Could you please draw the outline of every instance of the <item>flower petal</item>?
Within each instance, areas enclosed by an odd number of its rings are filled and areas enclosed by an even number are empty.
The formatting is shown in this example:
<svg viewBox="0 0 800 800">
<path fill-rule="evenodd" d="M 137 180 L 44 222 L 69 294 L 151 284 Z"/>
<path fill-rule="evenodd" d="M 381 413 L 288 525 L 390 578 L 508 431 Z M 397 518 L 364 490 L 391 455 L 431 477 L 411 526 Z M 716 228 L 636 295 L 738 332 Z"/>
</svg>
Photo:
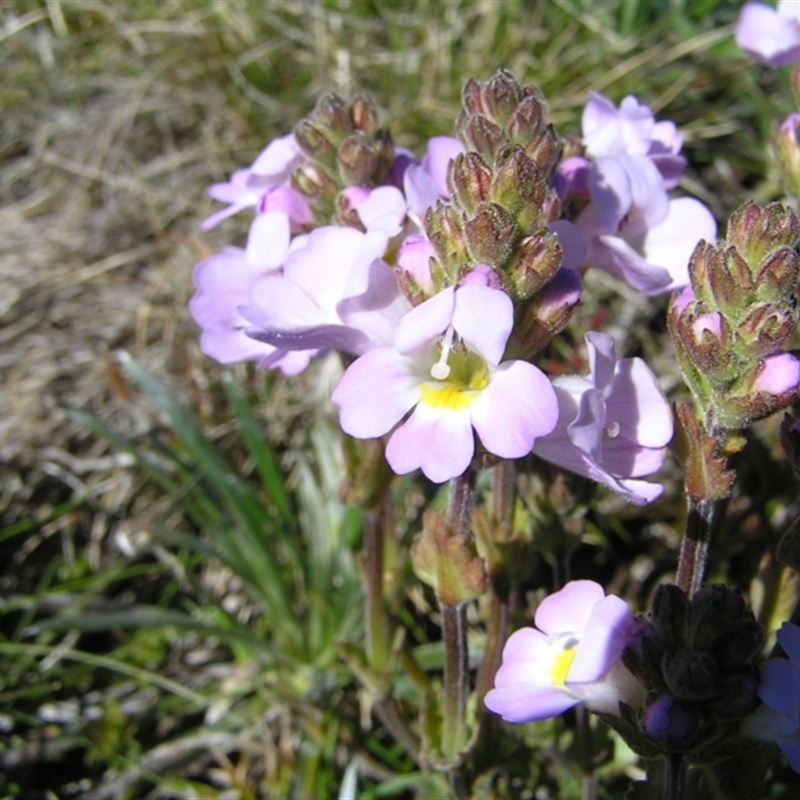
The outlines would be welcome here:
<svg viewBox="0 0 800 800">
<path fill-rule="evenodd" d="M 513 326 L 513 304 L 510 297 L 502 291 L 485 286 L 470 284 L 458 289 L 455 294 L 455 305 L 452 317 L 453 327 L 471 349 L 480 354 L 490 365 L 495 366 L 499 363 Z"/>
<path fill-rule="evenodd" d="M 332 394 L 332 402 L 340 408 L 340 425 L 345 432 L 358 438 L 370 438 L 385 435 L 418 402 L 421 392 L 419 379 L 410 371 L 409 360 L 388 347 L 374 349 L 363 355 L 348 367 Z"/>
<path fill-rule="evenodd" d="M 286 256 L 290 241 L 290 222 L 288 216 L 281 211 L 272 211 L 256 216 L 251 225 L 246 248 L 246 259 L 251 266 L 267 269 L 276 269 L 282 265 Z"/>
<path fill-rule="evenodd" d="M 517 684 L 517 685 L 491 689 L 484 699 L 485 705 L 492 711 L 502 716 L 507 722 L 522 723 L 543 720 L 560 714 L 578 703 L 578 698 L 569 691 L 551 686 L 543 686 L 536 684 Z"/>
<path fill-rule="evenodd" d="M 398 327 L 395 342 L 396 350 L 405 355 L 409 355 L 430 344 L 432 340 L 442 334 L 451 323 L 455 301 L 455 287 L 449 287 L 413 309 L 403 317 Z"/>
<path fill-rule="evenodd" d="M 788 622 L 784 622 L 778 632 L 777 637 L 778 642 L 794 663 L 800 665 L 800 627 Z"/>
<path fill-rule="evenodd" d="M 474 438 L 469 409 L 453 409 L 429 406 L 419 402 L 408 420 L 395 431 L 386 446 L 386 459 L 396 474 L 405 474 L 419 467 L 432 482 L 441 483 L 464 473 L 471 462 L 474 452 Z"/>
<path fill-rule="evenodd" d="M 495 676 L 495 686 L 499 688 L 509 685 L 536 682 L 546 684 L 550 682 L 549 674 L 553 664 L 553 650 L 548 645 L 547 636 L 533 627 L 524 627 L 514 632 L 505 643 L 502 655 L 502 663 Z"/>
<path fill-rule="evenodd" d="M 605 597 L 604 588 L 595 582 L 586 580 L 569 582 L 563 589 L 545 598 L 539 606 L 535 615 L 535 625 L 547 635 L 563 632 L 582 633 L 595 605 Z"/>
<path fill-rule="evenodd" d="M 492 372 L 489 385 L 471 405 L 472 422 L 483 444 L 489 452 L 504 458 L 518 458 L 528 454 L 531 450 L 537 437 L 550 433 L 554 428 L 558 419 L 558 404 L 552 384 L 541 371 L 529 363 L 521 361 L 508 361 Z"/>
<path fill-rule="evenodd" d="M 621 435 L 646 447 L 659 448 L 666 446 L 673 436 L 673 418 L 669 404 L 653 373 L 642 359 L 633 358 L 617 361 L 613 385 L 606 401 L 607 414 L 609 419 L 617 424 Z"/>
<path fill-rule="evenodd" d="M 592 609 L 584 631 L 576 648 L 575 657 L 567 677 L 567 685 L 577 682 L 587 683 L 599 680 L 620 657 L 627 643 L 630 629 L 634 623 L 634 617 L 628 605 L 620 598 L 610 595 L 597 602 Z"/>
</svg>

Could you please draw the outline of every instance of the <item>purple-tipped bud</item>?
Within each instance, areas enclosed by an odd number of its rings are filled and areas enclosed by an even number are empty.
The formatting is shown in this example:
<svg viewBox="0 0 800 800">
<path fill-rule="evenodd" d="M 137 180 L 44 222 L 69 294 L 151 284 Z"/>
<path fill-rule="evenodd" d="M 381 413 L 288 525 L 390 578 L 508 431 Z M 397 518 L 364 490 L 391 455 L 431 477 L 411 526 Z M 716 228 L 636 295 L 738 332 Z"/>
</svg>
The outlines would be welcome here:
<svg viewBox="0 0 800 800">
<path fill-rule="evenodd" d="M 489 163 L 493 162 L 496 154 L 500 148 L 510 143 L 508 136 L 501 127 L 484 116 L 472 116 L 460 121 L 457 125 L 459 136 L 465 143 L 468 149 L 477 152 Z"/>
<path fill-rule="evenodd" d="M 504 70 L 499 70 L 489 81 L 483 91 L 484 104 L 491 118 L 504 127 L 522 99 L 522 90 L 519 84 L 510 73 Z"/>
<path fill-rule="evenodd" d="M 353 123 L 346 102 L 336 94 L 328 93 L 319 99 L 312 116 L 336 143 L 353 130 Z"/>
<path fill-rule="evenodd" d="M 764 392 L 776 395 L 780 395 L 800 388 L 800 361 L 790 353 L 781 353 L 765 358 L 752 388 L 757 392 Z"/>
<path fill-rule="evenodd" d="M 304 119 L 299 122 L 294 130 L 295 138 L 300 149 L 307 157 L 330 168 L 335 164 L 336 152 L 336 147 L 327 137 L 321 128 L 309 119 Z"/>
<path fill-rule="evenodd" d="M 360 131 L 355 131 L 346 137 L 339 146 L 337 162 L 339 173 L 345 185 L 354 186 L 367 186 L 371 184 L 378 163 L 378 159 L 364 133 Z"/>
<path fill-rule="evenodd" d="M 737 209 L 731 217 L 728 227 L 727 240 L 730 245 L 736 248 L 751 270 L 754 275 L 765 258 L 780 247 L 797 248 L 800 243 L 800 221 L 794 211 L 779 203 L 771 203 L 762 208 L 750 202 Z"/>
<path fill-rule="evenodd" d="M 704 333 L 710 333 L 714 338 L 719 339 L 722 337 L 722 328 L 723 320 L 721 315 L 716 312 L 702 314 L 696 317 L 692 323 L 692 328 L 698 340 L 702 341 Z"/>
<path fill-rule="evenodd" d="M 547 113 L 547 105 L 542 94 L 536 90 L 530 93 L 521 101 L 508 121 L 507 129 L 512 141 L 523 146 L 539 135 L 545 125 Z"/>
<path fill-rule="evenodd" d="M 469 213 L 474 212 L 480 203 L 489 200 L 492 180 L 492 171 L 481 156 L 473 151 L 465 154 L 460 154 L 453 160 L 447 175 L 447 184 L 454 201 Z"/>
<path fill-rule="evenodd" d="M 561 142 L 550 124 L 541 134 L 530 141 L 525 147 L 525 151 L 536 164 L 542 175 L 549 181 L 556 169 L 561 158 L 562 151 Z"/>
<path fill-rule="evenodd" d="M 432 296 L 435 292 L 431 271 L 431 262 L 435 257 L 435 251 L 430 241 L 425 236 L 410 236 L 403 242 L 397 257 L 397 267 L 404 275 L 404 279 L 408 281 L 416 290 L 415 294 L 421 295 L 426 298 Z"/>
<path fill-rule="evenodd" d="M 517 235 L 517 228 L 514 221 L 505 209 L 494 203 L 485 203 L 475 215 L 465 223 L 465 233 L 469 251 L 473 261 L 479 263 L 487 263 L 501 268 L 506 262 L 511 254 Z"/>
<path fill-rule="evenodd" d="M 484 114 L 488 113 L 488 109 L 484 103 L 483 94 L 483 88 L 479 81 L 473 78 L 469 78 L 464 85 L 462 92 L 462 104 L 466 113 L 471 115 Z"/>
<path fill-rule="evenodd" d="M 512 295 L 520 299 L 528 299 L 556 275 L 563 262 L 563 250 L 557 234 L 546 230 L 524 238 L 518 243 L 509 262 L 504 270 L 509 277 Z"/>
<path fill-rule="evenodd" d="M 373 101 L 369 98 L 362 95 L 357 95 L 351 100 L 349 112 L 353 127 L 364 132 L 369 137 L 373 136 L 377 131 L 379 121 L 377 109 Z"/>
<path fill-rule="evenodd" d="M 646 710 L 642 725 L 645 732 L 655 739 L 662 740 L 666 743 L 674 743 L 683 742 L 691 738 L 697 727 L 697 721 L 694 714 L 685 708 L 670 695 L 662 694 L 655 699 Z"/>
<path fill-rule="evenodd" d="M 485 264 L 480 264 L 468 272 L 459 282 L 459 286 L 473 285 L 486 287 L 498 290 L 504 290 L 502 279 L 499 274 L 491 267 Z"/>
</svg>

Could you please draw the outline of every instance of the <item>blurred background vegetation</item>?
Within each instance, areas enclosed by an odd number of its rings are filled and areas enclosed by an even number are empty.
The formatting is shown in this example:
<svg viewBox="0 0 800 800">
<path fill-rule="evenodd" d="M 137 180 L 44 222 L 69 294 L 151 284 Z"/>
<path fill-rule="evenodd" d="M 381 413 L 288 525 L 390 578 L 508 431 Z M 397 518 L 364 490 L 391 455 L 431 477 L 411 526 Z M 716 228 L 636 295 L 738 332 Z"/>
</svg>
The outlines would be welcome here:
<svg viewBox="0 0 800 800">
<path fill-rule="evenodd" d="M 500 67 L 543 88 L 557 129 L 579 135 L 580 112 L 592 89 L 618 101 L 630 93 L 681 128 L 690 165 L 681 188 L 708 204 L 720 222 L 744 199 L 768 200 L 782 196 L 767 146 L 770 123 L 792 111 L 787 75 L 752 65 L 739 53 L 731 35 L 741 3 L 727 0 L 137 0 L 0 0 L 0 696 L 0 797 L 438 797 L 447 790 L 390 737 L 358 673 L 361 641 L 360 515 L 338 499 L 343 461 L 327 396 L 337 373 L 326 361 L 292 382 L 243 367 L 224 371 L 201 354 L 186 308 L 194 262 L 226 244 L 245 241 L 245 214 L 202 236 L 197 224 L 214 209 L 205 188 L 251 162 L 271 138 L 288 132 L 324 91 L 371 93 L 397 143 L 415 149 L 433 134 L 452 134 L 462 82 L 471 75 L 484 80 Z M 638 558 L 642 596 L 668 568 L 677 537 L 663 509 L 647 518 L 629 514 L 601 529 L 586 556 L 613 577 Z M 434 673 L 442 658 L 426 625 L 429 600 L 409 576 L 406 552 L 428 489 L 408 479 L 397 484 L 408 518 L 399 521 L 389 603 L 413 640 L 415 661 Z M 552 759 L 529 767 L 526 781 L 507 789 L 514 796 L 566 797 L 578 784 Z M 739 513 L 743 527 L 763 488 L 755 470 Z M 773 471 L 769 514 L 795 489 Z M 424 688 L 427 674 L 397 679 L 400 699 Z M 639 774 L 633 760 L 618 752 L 612 769 L 623 778 Z M 730 546 L 718 558 L 746 561 L 747 548 Z M 539 726 L 528 737 L 550 743 L 553 727 Z M 647 526 L 649 545 L 631 545 L 630 537 Z M 675 478 L 664 509 L 679 508 Z M 656 338 L 638 343 L 644 352 L 658 352 Z M 757 453 L 770 464 L 770 437 Z M 643 321 L 642 336 L 664 331 Z M 750 581 L 759 564 L 739 568 Z"/>
</svg>

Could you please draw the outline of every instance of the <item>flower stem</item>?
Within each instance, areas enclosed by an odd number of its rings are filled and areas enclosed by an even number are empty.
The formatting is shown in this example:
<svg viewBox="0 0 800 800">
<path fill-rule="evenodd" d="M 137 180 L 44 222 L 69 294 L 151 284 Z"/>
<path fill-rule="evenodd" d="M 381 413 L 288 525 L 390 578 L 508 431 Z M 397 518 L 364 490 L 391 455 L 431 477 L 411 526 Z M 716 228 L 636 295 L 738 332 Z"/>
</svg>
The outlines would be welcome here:
<svg viewBox="0 0 800 800">
<path fill-rule="evenodd" d="M 443 755 L 448 758 L 456 758 L 466 742 L 465 716 L 468 691 L 468 649 L 467 645 L 465 604 L 454 606 L 443 605 L 441 609 L 444 646 L 444 696 L 442 746 Z"/>
<path fill-rule="evenodd" d="M 688 509 L 685 532 L 680 551 L 676 581 L 679 586 L 690 598 L 701 588 L 705 571 L 712 529 L 719 501 L 707 500 L 697 501 L 690 499 Z"/>
<path fill-rule="evenodd" d="M 598 794 L 598 777 L 594 766 L 593 737 L 589 712 L 584 705 L 579 705 L 576 710 L 577 722 L 577 729 L 576 734 L 580 766 L 582 770 L 582 800 L 597 800 Z"/>
<path fill-rule="evenodd" d="M 383 509 L 365 512 L 364 525 L 366 560 L 366 592 L 367 652 L 370 667 L 377 676 L 384 675 L 388 666 L 389 640 L 388 622 L 384 607 L 384 518 Z"/>
<path fill-rule="evenodd" d="M 506 636 L 509 610 L 509 588 L 507 580 L 491 580 L 491 593 L 489 599 L 489 617 L 487 626 L 484 656 L 478 675 L 476 689 L 479 708 L 482 708 L 482 700 L 492 687 L 495 675 L 500 665 Z M 510 533 L 513 520 L 514 502 L 516 487 L 516 467 L 513 461 L 503 460 L 494 467 L 492 474 L 492 515 L 498 539 L 506 539 Z"/>
<path fill-rule="evenodd" d="M 479 708 L 483 708 L 482 703 L 484 696 L 491 690 L 496 673 L 500 666 L 508 622 L 509 606 L 507 599 L 503 597 L 493 588 L 489 598 L 489 617 L 487 625 L 485 649 L 477 680 L 476 689 Z"/>
<path fill-rule="evenodd" d="M 468 693 L 468 646 L 466 632 L 465 604 L 441 605 L 444 652 L 444 692 L 442 750 L 444 757 L 455 759 L 466 743 L 466 705 Z M 448 526 L 452 534 L 471 538 L 471 518 L 473 509 L 475 476 L 474 470 L 470 468 L 462 475 L 451 480 L 447 514 Z"/>
<path fill-rule="evenodd" d="M 664 800 L 685 800 L 687 795 L 686 791 L 687 787 L 687 765 L 683 754 L 677 753 L 669 753 L 667 757 L 664 784 Z"/>
</svg>

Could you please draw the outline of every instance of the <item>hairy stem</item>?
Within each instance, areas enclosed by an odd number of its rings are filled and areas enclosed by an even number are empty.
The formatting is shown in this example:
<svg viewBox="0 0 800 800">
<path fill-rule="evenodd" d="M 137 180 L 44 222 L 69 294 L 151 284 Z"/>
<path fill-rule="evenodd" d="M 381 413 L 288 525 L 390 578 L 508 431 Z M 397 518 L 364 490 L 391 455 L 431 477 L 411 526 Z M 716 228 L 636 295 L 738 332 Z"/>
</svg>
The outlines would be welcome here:
<svg viewBox="0 0 800 800">
<path fill-rule="evenodd" d="M 364 525 L 366 560 L 366 605 L 367 651 L 370 667 L 378 677 L 384 674 L 388 666 L 389 644 L 389 628 L 384 606 L 384 515 L 382 509 L 367 512 L 364 517 Z"/>
<path fill-rule="evenodd" d="M 464 603 L 452 606 L 442 604 L 441 608 L 444 651 L 444 694 L 442 748 L 443 754 L 449 758 L 455 758 L 466 743 L 466 705 L 469 687 L 468 676 L 468 651 L 465 608 Z M 451 480 L 447 514 L 448 527 L 453 535 L 460 535 L 471 538 L 471 518 L 473 509 L 475 473 L 470 467 L 463 475 Z"/>
<path fill-rule="evenodd" d="M 479 708 L 484 697 L 492 687 L 495 675 L 500 665 L 507 630 L 509 607 L 508 603 L 509 587 L 506 581 L 492 580 L 489 601 L 489 617 L 487 627 L 484 657 L 477 678 L 477 691 Z M 516 467 L 513 461 L 503 460 L 494 467 L 492 475 L 492 516 L 498 538 L 504 539 L 510 534 L 513 521 L 514 502 L 516 486 Z"/>
<path fill-rule="evenodd" d="M 677 753 L 672 753 L 667 756 L 664 784 L 664 800 L 686 800 L 687 794 L 687 768 L 685 759 L 683 754 Z"/>
<path fill-rule="evenodd" d="M 719 501 L 705 500 L 695 501 L 690 498 L 687 516 L 685 533 L 682 542 L 676 579 L 678 585 L 690 598 L 701 588 L 705 571 L 713 523 L 715 518 Z"/>
<path fill-rule="evenodd" d="M 456 758 L 466 742 L 466 704 L 468 693 L 468 649 L 467 645 L 465 604 L 454 606 L 443 605 L 441 609 L 444 647 L 444 694 L 442 748 L 443 754 L 449 758 Z"/>
<path fill-rule="evenodd" d="M 489 599 L 489 617 L 487 625 L 485 651 L 478 675 L 476 687 L 479 708 L 483 708 L 482 703 L 484 697 L 492 688 L 495 676 L 501 662 L 503 647 L 505 643 L 509 612 L 509 605 L 506 597 L 502 597 L 493 589 Z"/>
<path fill-rule="evenodd" d="M 576 710 L 577 720 L 577 730 L 576 734 L 579 754 L 579 761 L 583 772 L 582 783 L 582 800 L 597 800 L 598 794 L 598 780 L 593 761 L 593 739 L 589 712 L 583 705 L 579 705 Z"/>
</svg>

